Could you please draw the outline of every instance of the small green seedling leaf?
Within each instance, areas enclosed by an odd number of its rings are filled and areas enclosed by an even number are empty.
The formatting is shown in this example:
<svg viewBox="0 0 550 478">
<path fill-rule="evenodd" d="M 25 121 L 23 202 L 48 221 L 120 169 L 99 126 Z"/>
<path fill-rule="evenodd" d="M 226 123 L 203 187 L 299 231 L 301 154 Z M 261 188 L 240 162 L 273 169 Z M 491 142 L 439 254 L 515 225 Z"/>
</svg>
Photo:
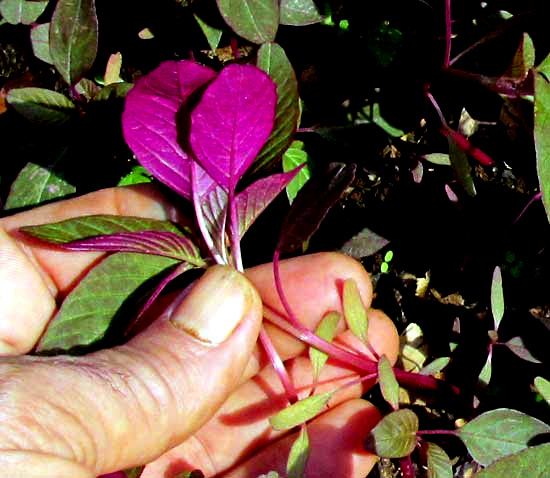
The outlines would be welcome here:
<svg viewBox="0 0 550 478">
<path fill-rule="evenodd" d="M 424 159 L 432 163 L 433 164 L 445 166 L 451 166 L 451 161 L 448 153 L 430 153 L 423 156 Z"/>
<path fill-rule="evenodd" d="M 378 362 L 378 378 L 381 391 L 384 398 L 392 407 L 396 411 L 399 407 L 399 384 L 396 378 L 391 364 L 385 356 L 381 356 Z"/>
<path fill-rule="evenodd" d="M 29 120 L 36 123 L 50 125 L 55 125 L 64 123 L 76 115 L 76 108 L 72 101 L 60 93 L 41 88 L 31 87 L 10 90 L 7 97 L 8 103 L 19 113 Z"/>
<path fill-rule="evenodd" d="M 104 77 L 103 82 L 105 86 L 109 85 L 124 82 L 120 76 L 121 69 L 122 65 L 122 56 L 120 52 L 116 52 L 118 53 L 111 54 L 108 60 Z"/>
<path fill-rule="evenodd" d="M 301 141 L 295 140 L 283 155 L 282 165 L 284 173 L 290 171 L 303 164 L 305 165 L 298 173 L 294 179 L 287 185 L 286 190 L 290 205 L 292 203 L 299 191 L 311 177 L 311 169 L 308 165 L 309 158 L 307 152 L 303 150 L 304 143 Z"/>
<path fill-rule="evenodd" d="M 316 335 L 328 342 L 333 340 L 337 326 L 342 316 L 337 312 L 328 312 L 323 318 L 318 325 L 315 331 Z M 312 367 L 314 384 L 318 381 L 320 373 L 328 358 L 327 354 L 313 347 L 309 347 L 309 355 Z"/>
<path fill-rule="evenodd" d="M 550 406 L 550 381 L 549 381 L 542 377 L 538 376 L 534 379 L 534 384 L 536 389 L 542 396 L 546 401 Z"/>
<path fill-rule="evenodd" d="M 168 270 L 180 262 L 163 256 L 122 252 L 113 254 L 107 257 L 84 277 L 65 299 L 60 309 L 50 323 L 45 333 L 38 344 L 36 351 L 43 354 L 66 353 L 77 350 L 82 351 L 104 339 L 127 298 L 138 293 L 140 288 L 150 279 Z"/>
<path fill-rule="evenodd" d="M 503 290 L 501 269 L 498 266 L 494 269 L 491 287 L 491 307 L 494 323 L 495 330 L 497 330 L 503 317 L 505 308 Z"/>
<path fill-rule="evenodd" d="M 478 377 L 478 381 L 481 385 L 486 386 L 489 384 L 492 374 L 492 354 L 489 354 L 483 367 Z"/>
<path fill-rule="evenodd" d="M 417 435 L 419 423 L 417 415 L 411 409 L 404 409 L 395 411 L 385 416 L 368 435 L 364 444 L 367 450 L 383 458 L 400 458 L 405 457 L 414 451 L 417 443 Z"/>
<path fill-rule="evenodd" d="M 196 14 L 194 14 L 194 17 L 206 38 L 210 47 L 210 49 L 214 51 L 218 48 L 223 32 L 222 30 L 211 26 L 203 20 Z"/>
<path fill-rule="evenodd" d="M 450 357 L 440 357 L 435 359 L 427 365 L 422 368 L 418 373 L 425 375 L 433 375 L 438 373 L 442 371 L 450 362 Z"/>
<path fill-rule="evenodd" d="M 50 54 L 49 45 L 49 33 L 50 23 L 36 25 L 31 28 L 31 42 L 34 55 L 41 60 L 49 64 L 53 64 L 52 58 Z"/>
<path fill-rule="evenodd" d="M 96 57 L 98 45 L 98 25 L 95 6 L 95 0 L 58 0 L 51 22 L 50 31 L 50 53 L 55 67 L 70 86 L 77 83 L 92 66 Z"/>
<path fill-rule="evenodd" d="M 277 430 L 288 430 L 309 420 L 319 414 L 326 406 L 328 402 L 335 392 L 334 390 L 321 394 L 310 396 L 295 403 L 285 408 L 269 419 L 272 427 Z"/>
<path fill-rule="evenodd" d="M 148 171 L 141 165 L 138 165 L 133 167 L 131 171 L 126 176 L 122 177 L 117 186 L 125 186 L 143 183 L 148 183 L 152 181 L 152 177 Z"/>
<path fill-rule="evenodd" d="M 108 215 L 93 215 L 73 218 L 55 223 L 31 226 L 27 226 L 20 229 L 24 233 L 50 243 L 61 244 L 87 238 L 94 236 L 128 232 L 151 231 L 167 231 L 182 234 L 180 230 L 172 222 L 137 217 Z"/>
<path fill-rule="evenodd" d="M 360 339 L 363 343 L 367 344 L 368 322 L 366 309 L 362 301 L 356 282 L 352 279 L 345 279 L 343 287 L 343 306 L 345 319 L 350 329 L 354 335 Z"/>
<path fill-rule="evenodd" d="M 489 411 L 479 416 L 456 431 L 456 435 L 463 441 L 472 457 L 481 465 L 486 466 L 503 457 L 524 450 L 537 435 L 550 433 L 550 426 L 539 420 L 516 410 L 502 408 Z"/>
<path fill-rule="evenodd" d="M 504 344 L 509 350 L 522 359 L 529 362 L 534 363 L 541 363 L 541 361 L 535 358 L 526 347 L 522 338 L 518 336 L 516 336 L 504 343 Z"/>
<path fill-rule="evenodd" d="M 222 16 L 227 24 L 239 35 L 249 41 L 256 44 L 262 44 L 274 41 L 278 29 L 279 21 L 279 2 L 274 0 L 217 0 L 218 7 Z"/>
<path fill-rule="evenodd" d="M 76 192 L 76 188 L 71 184 L 65 180 L 61 172 L 56 170 L 55 166 L 47 167 L 29 162 L 20 172 L 15 180 L 11 185 L 9 194 L 4 205 L 5 210 L 30 206 L 35 206 L 48 201 L 66 196 Z"/>
<path fill-rule="evenodd" d="M 0 13 L 5 21 L 13 25 L 22 24 L 29 25 L 35 22 L 44 11 L 46 9 L 49 0 L 38 1 L 36 0 L 32 1 L 24 0 L 2 0 L 0 3 Z"/>
<path fill-rule="evenodd" d="M 537 170 L 540 188 L 542 195 L 543 205 L 550 220 L 550 56 L 549 54 L 536 69 L 535 82 L 535 101 L 534 110 L 535 114 L 534 125 L 534 133 L 537 162 Z"/>
<path fill-rule="evenodd" d="M 451 460 L 442 448 L 435 444 L 430 442 L 425 442 L 427 445 L 427 478 L 453 478 L 453 472 Z"/>
<path fill-rule="evenodd" d="M 297 437 L 292 446 L 289 453 L 286 468 L 287 478 L 303 478 L 304 476 L 305 469 L 309 455 L 309 439 L 306 426 L 303 424 Z"/>
<path fill-rule="evenodd" d="M 271 76 L 277 87 L 277 103 L 274 127 L 267 141 L 263 146 L 248 173 L 254 173 L 264 168 L 268 169 L 279 160 L 290 144 L 298 126 L 300 114 L 300 106 L 298 88 L 298 84 L 294 70 L 283 48 L 275 43 L 268 43 L 261 46 L 258 51 L 256 65 Z"/>
<path fill-rule="evenodd" d="M 530 447 L 519 452 L 500 459 L 476 474 L 474 478 L 492 478 L 515 477 L 545 477 L 550 476 L 550 462 L 548 458 L 550 455 L 550 444 L 546 443 L 538 446 Z"/>
<path fill-rule="evenodd" d="M 323 18 L 319 12 L 316 5 L 313 0 L 280 0 L 280 23 L 284 25 L 298 26 L 311 25 L 309 24 L 319 23 Z"/>
</svg>

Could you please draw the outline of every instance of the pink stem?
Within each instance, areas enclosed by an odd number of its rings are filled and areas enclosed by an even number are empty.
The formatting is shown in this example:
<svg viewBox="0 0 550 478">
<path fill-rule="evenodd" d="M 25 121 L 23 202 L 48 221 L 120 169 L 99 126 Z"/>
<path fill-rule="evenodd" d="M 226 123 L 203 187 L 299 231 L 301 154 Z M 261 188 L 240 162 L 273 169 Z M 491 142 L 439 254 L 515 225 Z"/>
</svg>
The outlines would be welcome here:
<svg viewBox="0 0 550 478">
<path fill-rule="evenodd" d="M 445 54 L 443 66 L 445 68 L 449 67 L 450 63 L 451 48 L 452 32 L 451 7 L 451 0 L 445 0 L 445 39 L 446 43 L 445 48 Z"/>
</svg>

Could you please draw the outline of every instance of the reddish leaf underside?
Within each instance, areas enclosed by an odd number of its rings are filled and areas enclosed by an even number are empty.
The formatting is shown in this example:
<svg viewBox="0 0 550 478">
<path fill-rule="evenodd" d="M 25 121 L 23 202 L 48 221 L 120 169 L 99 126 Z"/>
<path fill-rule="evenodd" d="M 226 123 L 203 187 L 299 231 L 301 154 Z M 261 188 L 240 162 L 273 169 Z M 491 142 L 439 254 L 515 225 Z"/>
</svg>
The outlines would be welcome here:
<svg viewBox="0 0 550 478">
<path fill-rule="evenodd" d="M 159 180 L 186 198 L 191 200 L 191 184 L 189 174 L 189 157 L 179 144 L 176 117 L 178 112 L 193 92 L 213 79 L 216 75 L 215 71 L 191 61 L 184 60 L 179 62 L 169 61 L 163 63 L 151 73 L 140 79 L 127 95 L 122 120 L 124 138 L 142 165 Z M 212 181 L 205 176 L 205 181 Z"/>
</svg>

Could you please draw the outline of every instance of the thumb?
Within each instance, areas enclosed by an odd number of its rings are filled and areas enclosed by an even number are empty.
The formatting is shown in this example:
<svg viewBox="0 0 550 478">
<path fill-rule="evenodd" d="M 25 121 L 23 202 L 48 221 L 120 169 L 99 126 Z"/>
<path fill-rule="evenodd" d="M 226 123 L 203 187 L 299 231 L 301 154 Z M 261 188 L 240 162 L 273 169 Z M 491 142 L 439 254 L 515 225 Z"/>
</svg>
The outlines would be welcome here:
<svg viewBox="0 0 550 478">
<path fill-rule="evenodd" d="M 0 449 L 12 451 L 9 464 L 15 471 L 19 462 L 29 477 L 34 475 L 26 466 L 31 463 L 40 463 L 40 457 L 59 458 L 66 462 L 73 462 L 97 475 L 149 462 L 191 435 L 207 421 L 237 385 L 255 344 L 261 322 L 262 310 L 259 295 L 244 275 L 226 266 L 215 266 L 208 270 L 185 297 L 171 307 L 150 327 L 123 346 L 76 358 L 63 356 L 51 358 L 25 357 L 7 359 L 0 363 L 0 393 L 3 405 L 0 413 L 3 425 L 0 435 Z M 42 477 L 57 476 L 54 461 L 39 470 Z M 5 465 L 0 452 L 0 470 Z"/>
</svg>

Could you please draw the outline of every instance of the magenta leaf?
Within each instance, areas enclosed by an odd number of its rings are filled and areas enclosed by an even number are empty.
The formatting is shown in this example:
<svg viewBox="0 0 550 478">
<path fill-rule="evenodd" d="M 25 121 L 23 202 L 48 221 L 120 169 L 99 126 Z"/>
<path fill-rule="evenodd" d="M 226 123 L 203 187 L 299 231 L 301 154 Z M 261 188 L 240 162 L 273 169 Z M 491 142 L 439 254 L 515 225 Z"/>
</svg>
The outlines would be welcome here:
<svg viewBox="0 0 550 478">
<path fill-rule="evenodd" d="M 223 69 L 214 81 L 208 86 L 196 108 L 191 112 L 190 144 L 198 162 L 226 192 L 234 191 L 239 180 L 254 160 L 268 138 L 273 128 L 277 98 L 275 84 L 267 74 L 253 65 L 232 64 Z"/>
<path fill-rule="evenodd" d="M 191 61 L 183 60 L 179 62 L 171 61 L 164 62 L 152 72 L 140 79 L 127 95 L 122 120 L 124 138 L 142 165 L 159 180 L 186 198 L 191 199 L 191 186 L 189 174 L 189 157 L 179 144 L 176 117 L 179 111 L 191 94 L 214 78 L 216 74 L 213 70 Z"/>
<path fill-rule="evenodd" d="M 236 202 L 239 230 L 239 234 L 241 238 L 256 219 L 276 197 L 294 178 L 304 165 L 302 165 L 288 172 L 276 174 L 258 180 L 241 192 L 236 197 Z"/>
<path fill-rule="evenodd" d="M 202 267 L 207 264 L 201 257 L 199 248 L 188 238 L 170 231 L 151 231 L 129 232 L 95 236 L 67 243 L 62 246 L 65 249 L 76 251 L 101 251 L 124 252 L 133 252 L 157 255 L 168 257 L 187 262 L 197 267 Z"/>
</svg>

